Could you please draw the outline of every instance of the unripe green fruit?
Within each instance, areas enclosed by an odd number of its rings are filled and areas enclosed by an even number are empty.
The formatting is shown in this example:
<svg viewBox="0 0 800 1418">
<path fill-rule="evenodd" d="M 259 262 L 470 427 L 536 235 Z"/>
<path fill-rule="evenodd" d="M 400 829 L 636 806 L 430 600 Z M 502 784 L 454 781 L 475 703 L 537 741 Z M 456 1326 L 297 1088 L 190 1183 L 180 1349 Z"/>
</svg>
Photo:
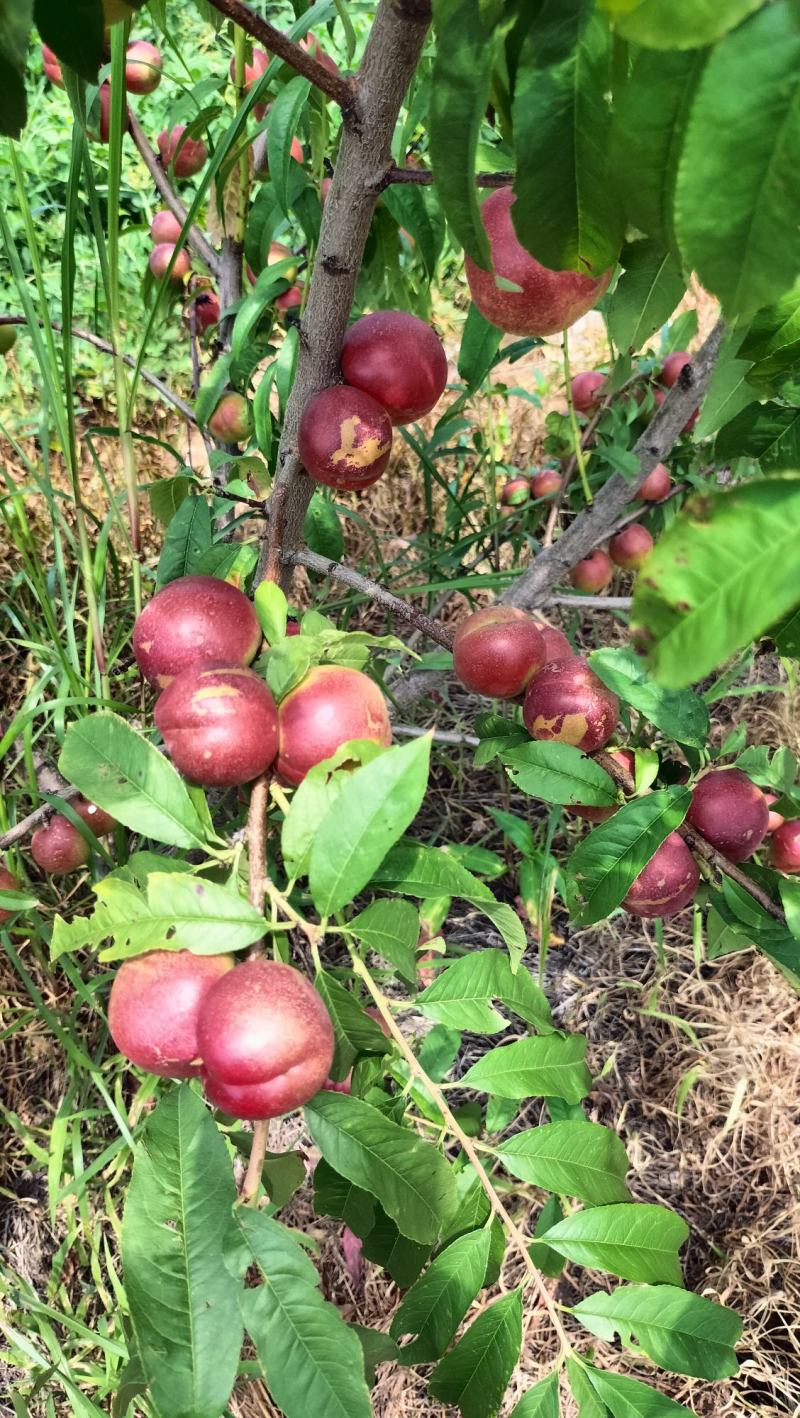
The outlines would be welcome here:
<svg viewBox="0 0 800 1418">
<path fill-rule="evenodd" d="M 198 1044 L 203 1063 L 202 1074 L 207 1097 L 216 1106 L 238 1118 L 257 1119 L 276 1117 L 300 1107 L 325 1085 L 333 1058 L 334 1036 L 330 1018 L 321 997 L 310 982 L 294 968 L 271 960 L 257 959 L 241 964 L 211 987 L 202 1000 L 198 1017 Z"/>
<path fill-rule="evenodd" d="M 619 701 L 592 670 L 584 658 L 576 657 L 546 664 L 533 678 L 528 686 L 523 707 L 523 722 L 534 739 L 545 741 L 554 740 L 571 744 L 590 754 L 605 746 L 617 728 L 619 716 Z"/>
<path fill-rule="evenodd" d="M 538 624 L 533 617 L 514 607 L 496 605 L 475 611 L 458 624 L 453 643 L 454 671 L 466 688 L 489 697 L 514 698 L 522 693 L 532 677 L 545 661 L 546 654 L 544 641 Z"/>
<path fill-rule="evenodd" d="M 508 479 L 502 488 L 500 500 L 503 507 L 514 507 L 522 505 L 530 500 L 531 492 L 530 480 L 525 475 Z"/>
<path fill-rule="evenodd" d="M 9 325 L 0 325 L 0 354 L 5 355 L 9 353 L 16 343 L 17 337 L 17 330 L 15 326 Z"/>
<path fill-rule="evenodd" d="M 221 398 L 208 422 L 210 432 L 223 443 L 234 444 L 246 443 L 250 439 L 253 428 L 253 420 L 251 407 L 248 401 L 243 395 L 231 392 Z"/>
<path fill-rule="evenodd" d="M 115 977 L 110 994 L 108 1016 L 110 1033 L 119 1051 L 138 1067 L 162 1076 L 182 1078 L 200 1075 L 197 1022 L 200 1005 L 210 987 L 233 968 L 234 960 L 230 955 L 200 955 L 187 951 L 154 950 L 123 962 Z"/>
</svg>

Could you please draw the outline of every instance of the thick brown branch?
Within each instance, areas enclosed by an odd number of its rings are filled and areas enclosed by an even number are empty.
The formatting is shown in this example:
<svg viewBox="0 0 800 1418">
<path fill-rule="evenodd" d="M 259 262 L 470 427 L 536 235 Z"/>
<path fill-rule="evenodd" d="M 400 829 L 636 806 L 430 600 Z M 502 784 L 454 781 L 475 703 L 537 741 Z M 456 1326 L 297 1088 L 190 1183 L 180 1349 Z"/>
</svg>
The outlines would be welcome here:
<svg viewBox="0 0 800 1418">
<path fill-rule="evenodd" d="M 211 5 L 252 37 L 260 42 L 271 54 L 276 55 L 336 102 L 345 113 L 353 109 L 355 98 L 355 86 L 352 80 L 331 72 L 300 44 L 258 16 L 241 0 L 208 0 Z"/>
<path fill-rule="evenodd" d="M 298 427 L 303 410 L 314 395 L 340 379 L 339 359 L 377 196 L 375 176 L 391 167 L 391 143 L 401 103 L 418 61 L 430 19 L 429 6 L 422 0 L 380 0 L 357 77 L 358 123 L 345 124 L 332 184 L 324 205 L 320 239 L 302 323 L 297 371 L 288 404 L 278 453 L 277 472 L 271 505 L 270 542 L 263 542 L 257 577 L 263 579 L 267 565 L 282 567 L 287 585 L 290 578 L 290 563 L 282 563 L 282 553 L 302 546 L 305 515 L 314 487 L 303 468 L 298 453 Z"/>
<path fill-rule="evenodd" d="M 283 553 L 283 561 L 290 565 L 301 566 L 348 586 L 375 603 L 385 608 L 393 615 L 413 625 L 423 635 L 448 649 L 452 649 L 453 635 L 449 628 L 391 593 L 387 588 L 334 561 L 307 550 Z"/>
<path fill-rule="evenodd" d="M 699 352 L 683 370 L 677 384 L 670 390 L 661 407 L 632 450 L 639 460 L 640 469 L 636 478 L 630 481 L 615 473 L 599 491 L 592 506 L 577 517 L 555 543 L 542 553 L 528 569 L 500 597 L 501 601 L 529 610 L 544 603 L 551 588 L 565 580 L 569 570 L 608 536 L 633 497 L 654 467 L 669 454 L 688 419 L 698 406 L 707 388 L 718 355 L 725 325 L 719 320 Z"/>
<path fill-rule="evenodd" d="M 131 111 L 130 116 L 129 127 L 134 143 L 165 204 L 182 225 L 186 222 L 186 208 L 175 193 L 163 168 L 135 115 Z M 197 226 L 192 225 L 187 235 L 187 243 L 195 252 L 211 273 L 218 278 L 220 273 L 220 260 L 214 249 Z"/>
</svg>

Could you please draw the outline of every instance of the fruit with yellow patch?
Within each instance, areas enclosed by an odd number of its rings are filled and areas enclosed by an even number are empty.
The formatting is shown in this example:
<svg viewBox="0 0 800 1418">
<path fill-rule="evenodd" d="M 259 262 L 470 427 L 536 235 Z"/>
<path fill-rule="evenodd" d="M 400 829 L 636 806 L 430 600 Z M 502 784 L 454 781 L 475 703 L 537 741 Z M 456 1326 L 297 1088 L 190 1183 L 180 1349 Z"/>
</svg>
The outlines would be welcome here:
<svg viewBox="0 0 800 1418">
<path fill-rule="evenodd" d="M 373 484 L 387 468 L 392 444 L 392 425 L 388 413 L 371 395 L 346 385 L 335 385 L 320 392 L 309 401 L 300 420 L 298 443 L 301 460 L 309 475 L 317 481 L 340 490 L 361 490 Z"/>
<path fill-rule="evenodd" d="M 167 687 L 157 701 L 154 713 L 155 722 L 176 768 L 193 782 L 206 786 L 226 787 L 250 782 L 268 769 L 275 759 L 278 745 L 278 712 L 271 694 L 264 681 L 251 670 L 240 667 L 194 667 L 183 671 Z"/>
<path fill-rule="evenodd" d="M 527 688 L 523 709 L 523 720 L 528 731 L 536 740 L 565 742 L 591 753 L 605 746 L 616 730 L 619 718 L 619 702 L 617 696 L 605 686 L 582 657 L 547 662 L 534 676 Z"/>
</svg>

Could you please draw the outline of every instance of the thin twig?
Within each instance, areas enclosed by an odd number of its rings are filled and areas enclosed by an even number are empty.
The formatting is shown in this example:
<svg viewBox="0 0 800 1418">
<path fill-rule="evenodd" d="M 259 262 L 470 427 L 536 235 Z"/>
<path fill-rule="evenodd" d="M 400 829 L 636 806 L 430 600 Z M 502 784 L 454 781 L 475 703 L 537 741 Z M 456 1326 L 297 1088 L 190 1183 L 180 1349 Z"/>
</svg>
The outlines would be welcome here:
<svg viewBox="0 0 800 1418">
<path fill-rule="evenodd" d="M 22 838 L 57 811 L 51 804 L 45 802 L 28 814 L 0 837 L 0 851 L 4 851 Z M 57 790 L 60 797 L 67 801 L 80 795 L 79 790 L 71 785 Z M 39 787 L 45 787 L 40 781 Z"/>
<path fill-rule="evenodd" d="M 290 565 L 301 566 L 349 586 L 375 603 L 385 608 L 393 615 L 416 627 L 421 633 L 447 649 L 452 649 L 453 636 L 449 628 L 394 595 L 385 587 L 334 561 L 307 550 L 284 552 L 282 560 Z"/>
<path fill-rule="evenodd" d="M 256 14 L 241 0 L 208 0 L 209 4 L 262 44 L 272 54 L 276 55 L 336 102 L 345 113 L 349 113 L 355 105 L 355 86 L 353 80 L 331 72 L 305 48 Z"/>
<path fill-rule="evenodd" d="M 134 114 L 130 112 L 130 131 L 135 145 L 165 204 L 181 224 L 185 224 L 187 212 L 185 207 L 174 191 L 161 163 Z M 187 242 L 214 276 L 219 278 L 220 270 L 220 260 L 214 249 L 197 226 L 192 225 L 187 234 Z"/>
<path fill-rule="evenodd" d="M 542 604 L 547 605 L 558 605 L 576 608 L 580 610 L 597 609 L 612 611 L 626 611 L 631 609 L 633 597 L 601 595 L 581 595 L 555 594 L 547 598 Z"/>
<path fill-rule="evenodd" d="M 435 729 L 431 730 L 419 727 L 393 723 L 392 731 L 395 736 L 410 738 L 419 738 L 430 734 L 434 742 L 455 746 L 477 747 L 481 741 L 477 736 L 460 732 Z"/>
<path fill-rule="evenodd" d="M 430 170 L 396 166 L 392 165 L 387 170 L 382 179 L 381 188 L 397 184 L 406 184 L 420 186 L 429 186 L 435 183 L 435 175 Z M 511 185 L 515 179 L 515 174 L 510 171 L 495 172 L 483 172 L 475 175 L 475 185 L 480 188 L 495 189 Z"/>
<path fill-rule="evenodd" d="M 246 1206 L 254 1206 L 257 1200 L 259 1187 L 262 1179 L 263 1167 L 269 1140 L 269 1120 L 258 1120 L 254 1122 L 251 1149 L 247 1167 L 239 1193 L 239 1203 Z"/>
</svg>

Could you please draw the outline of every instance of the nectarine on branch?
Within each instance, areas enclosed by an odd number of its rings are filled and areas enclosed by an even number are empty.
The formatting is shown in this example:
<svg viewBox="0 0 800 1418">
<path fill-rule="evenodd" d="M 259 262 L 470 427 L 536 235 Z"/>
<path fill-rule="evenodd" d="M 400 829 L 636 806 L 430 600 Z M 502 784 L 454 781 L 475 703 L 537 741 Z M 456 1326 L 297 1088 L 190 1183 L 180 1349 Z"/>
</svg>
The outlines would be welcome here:
<svg viewBox="0 0 800 1418">
<path fill-rule="evenodd" d="M 279 57 L 339 105 L 346 117 L 354 110 L 356 103 L 355 86 L 353 81 L 341 75 L 315 56 L 313 46 L 305 47 L 257 15 L 241 0 L 209 0 L 210 5 L 266 48 L 269 53 Z"/>
<path fill-rule="evenodd" d="M 186 208 L 175 193 L 165 170 L 148 140 L 136 116 L 130 111 L 129 116 L 129 130 L 133 141 L 162 199 L 182 228 L 186 219 Z M 187 235 L 187 242 L 210 272 L 218 278 L 220 271 L 220 260 L 217 253 L 197 226 L 192 224 Z"/>
</svg>

